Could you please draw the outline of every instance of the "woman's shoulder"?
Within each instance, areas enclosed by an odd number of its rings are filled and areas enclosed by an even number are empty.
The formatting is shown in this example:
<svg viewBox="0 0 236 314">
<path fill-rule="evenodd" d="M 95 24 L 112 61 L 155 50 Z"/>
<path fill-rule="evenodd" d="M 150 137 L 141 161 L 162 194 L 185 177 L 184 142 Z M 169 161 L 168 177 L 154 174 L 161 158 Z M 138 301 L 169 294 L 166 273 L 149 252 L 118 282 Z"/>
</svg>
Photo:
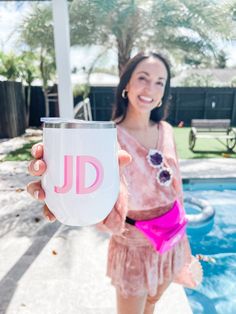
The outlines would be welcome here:
<svg viewBox="0 0 236 314">
<path fill-rule="evenodd" d="M 171 124 L 166 121 L 162 120 L 161 119 L 160 124 L 164 130 L 165 131 L 170 133 L 173 134 L 173 128 Z"/>
</svg>

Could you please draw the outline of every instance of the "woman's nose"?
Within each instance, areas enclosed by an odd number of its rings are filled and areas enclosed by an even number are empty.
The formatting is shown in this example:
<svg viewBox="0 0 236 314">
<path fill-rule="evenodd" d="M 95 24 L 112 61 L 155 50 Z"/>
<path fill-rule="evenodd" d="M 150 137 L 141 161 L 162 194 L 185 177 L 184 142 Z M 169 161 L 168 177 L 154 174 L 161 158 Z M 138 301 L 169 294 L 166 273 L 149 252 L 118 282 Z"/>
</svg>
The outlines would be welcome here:
<svg viewBox="0 0 236 314">
<path fill-rule="evenodd" d="M 155 83 L 150 82 L 147 82 L 146 86 L 145 84 L 145 92 L 150 93 L 151 94 L 155 89 Z"/>
</svg>

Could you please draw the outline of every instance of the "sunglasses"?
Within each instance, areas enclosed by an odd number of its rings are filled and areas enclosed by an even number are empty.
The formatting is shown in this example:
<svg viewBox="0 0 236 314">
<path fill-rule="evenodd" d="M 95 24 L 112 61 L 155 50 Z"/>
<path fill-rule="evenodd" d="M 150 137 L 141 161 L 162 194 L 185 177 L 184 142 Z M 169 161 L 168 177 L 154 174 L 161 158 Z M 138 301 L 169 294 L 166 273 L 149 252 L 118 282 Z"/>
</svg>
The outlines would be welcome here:
<svg viewBox="0 0 236 314">
<path fill-rule="evenodd" d="M 147 156 L 147 160 L 150 166 L 154 168 L 157 168 L 158 170 L 156 177 L 157 180 L 160 185 L 165 186 L 169 186 L 172 180 L 172 171 L 169 167 L 165 167 L 164 164 L 164 160 L 163 156 L 161 152 L 155 149 L 150 149 L 148 154 Z"/>
</svg>

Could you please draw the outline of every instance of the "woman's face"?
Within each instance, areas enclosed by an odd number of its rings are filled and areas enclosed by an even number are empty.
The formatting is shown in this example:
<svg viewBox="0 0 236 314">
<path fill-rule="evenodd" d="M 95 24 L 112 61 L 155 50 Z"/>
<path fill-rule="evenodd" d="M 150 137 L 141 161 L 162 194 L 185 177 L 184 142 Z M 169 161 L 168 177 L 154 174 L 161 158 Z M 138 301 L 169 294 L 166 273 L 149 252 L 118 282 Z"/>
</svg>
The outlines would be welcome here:
<svg viewBox="0 0 236 314">
<path fill-rule="evenodd" d="M 138 111 L 145 112 L 149 112 L 153 109 L 158 106 L 164 94 L 166 81 L 167 81 L 167 71 L 164 63 L 160 60 L 154 57 L 150 57 L 140 62 L 135 69 L 131 77 L 129 82 L 126 87 L 128 93 L 129 107 Z"/>
</svg>

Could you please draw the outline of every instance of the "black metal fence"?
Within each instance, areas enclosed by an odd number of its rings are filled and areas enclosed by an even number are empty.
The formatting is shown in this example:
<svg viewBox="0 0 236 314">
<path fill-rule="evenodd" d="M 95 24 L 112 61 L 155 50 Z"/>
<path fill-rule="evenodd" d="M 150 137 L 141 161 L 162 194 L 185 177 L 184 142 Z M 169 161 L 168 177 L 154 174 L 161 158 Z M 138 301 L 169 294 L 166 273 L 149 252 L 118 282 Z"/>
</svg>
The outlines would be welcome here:
<svg viewBox="0 0 236 314">
<path fill-rule="evenodd" d="M 182 120 L 186 126 L 190 125 L 192 119 L 231 119 L 231 124 L 236 126 L 236 88 L 172 88 L 172 94 L 171 109 L 170 111 L 169 120 L 171 124 L 176 125 Z"/>
<path fill-rule="evenodd" d="M 178 125 L 182 120 L 185 126 L 189 126 L 192 119 L 231 119 L 233 126 L 236 126 L 236 88 L 219 88 L 177 87 L 171 89 L 171 96 L 168 120 L 172 125 Z M 114 102 L 115 87 L 91 87 L 89 96 L 91 105 L 93 119 L 95 120 L 102 121 L 111 120 L 112 106 Z M 40 117 L 45 110 L 45 103 L 43 97 L 38 97 L 42 95 L 42 91 L 40 92 L 40 87 L 32 88 L 32 97 L 30 115 L 30 126 L 36 126 L 40 125 Z M 55 110 L 52 110 L 50 102 L 50 116 L 55 116 Z M 78 103 L 81 99 L 77 99 Z"/>
<path fill-rule="evenodd" d="M 30 111 L 29 118 L 29 126 L 39 127 L 41 125 L 40 118 L 45 116 L 45 97 L 43 92 L 42 87 L 36 86 L 32 86 L 34 87 L 31 87 L 30 108 L 29 113 Z M 26 90 L 27 92 L 27 87 Z"/>
<path fill-rule="evenodd" d="M 182 120 L 185 126 L 189 126 L 192 119 L 231 119 L 232 125 L 236 126 L 236 88 L 193 88 L 177 87 L 171 89 L 171 96 L 168 120 L 172 125 L 178 125 Z M 112 109 L 112 105 L 114 102 L 114 97 L 115 87 L 92 87 L 90 93 L 90 99 L 93 117 L 94 120 L 110 120 Z"/>
<path fill-rule="evenodd" d="M 24 90 L 22 84 L 18 82 L 9 81 L 0 82 L 0 138 L 9 138 L 18 136 L 24 133 L 27 122 L 26 119 L 26 107 L 24 94 Z"/>
<path fill-rule="evenodd" d="M 111 118 L 112 110 L 113 102 L 114 104 L 115 87 L 91 87 L 89 97 L 91 105 L 93 120 L 103 121 L 110 120 Z"/>
<path fill-rule="evenodd" d="M 180 87 L 171 89 L 171 96 L 168 120 L 173 126 L 178 125 L 182 120 L 185 126 L 189 126 L 192 119 L 231 119 L 232 125 L 236 127 L 236 88 L 189 88 Z M 111 120 L 112 106 L 114 102 L 115 87 L 92 87 L 89 96 L 91 104 L 92 114 L 94 120 L 102 121 Z M 11 103 L 4 93 L 5 88 L 3 88 L 5 83 L 3 82 L 0 89 L 0 112 L 1 116 L 0 123 L 0 137 L 11 136 L 16 136 L 16 134 L 24 132 L 25 121 L 24 117 L 21 118 L 22 122 L 22 129 L 15 134 L 6 133 L 2 128 L 6 129 L 6 123 L 11 129 L 12 121 L 4 119 L 8 111 L 8 117 L 12 116 L 20 118 L 25 109 L 25 105 L 21 101 L 19 106 L 20 110 L 14 113 L 9 105 Z M 31 92 L 31 98 L 29 122 L 29 126 L 41 126 L 40 117 L 45 116 L 45 98 L 41 87 L 32 87 Z M 58 104 L 49 100 L 49 109 L 50 116 L 58 116 Z M 20 98 L 14 94 L 10 88 L 9 91 L 12 99 L 13 95 L 19 102 Z M 80 97 L 73 100 L 75 104 L 80 100 Z"/>
</svg>

